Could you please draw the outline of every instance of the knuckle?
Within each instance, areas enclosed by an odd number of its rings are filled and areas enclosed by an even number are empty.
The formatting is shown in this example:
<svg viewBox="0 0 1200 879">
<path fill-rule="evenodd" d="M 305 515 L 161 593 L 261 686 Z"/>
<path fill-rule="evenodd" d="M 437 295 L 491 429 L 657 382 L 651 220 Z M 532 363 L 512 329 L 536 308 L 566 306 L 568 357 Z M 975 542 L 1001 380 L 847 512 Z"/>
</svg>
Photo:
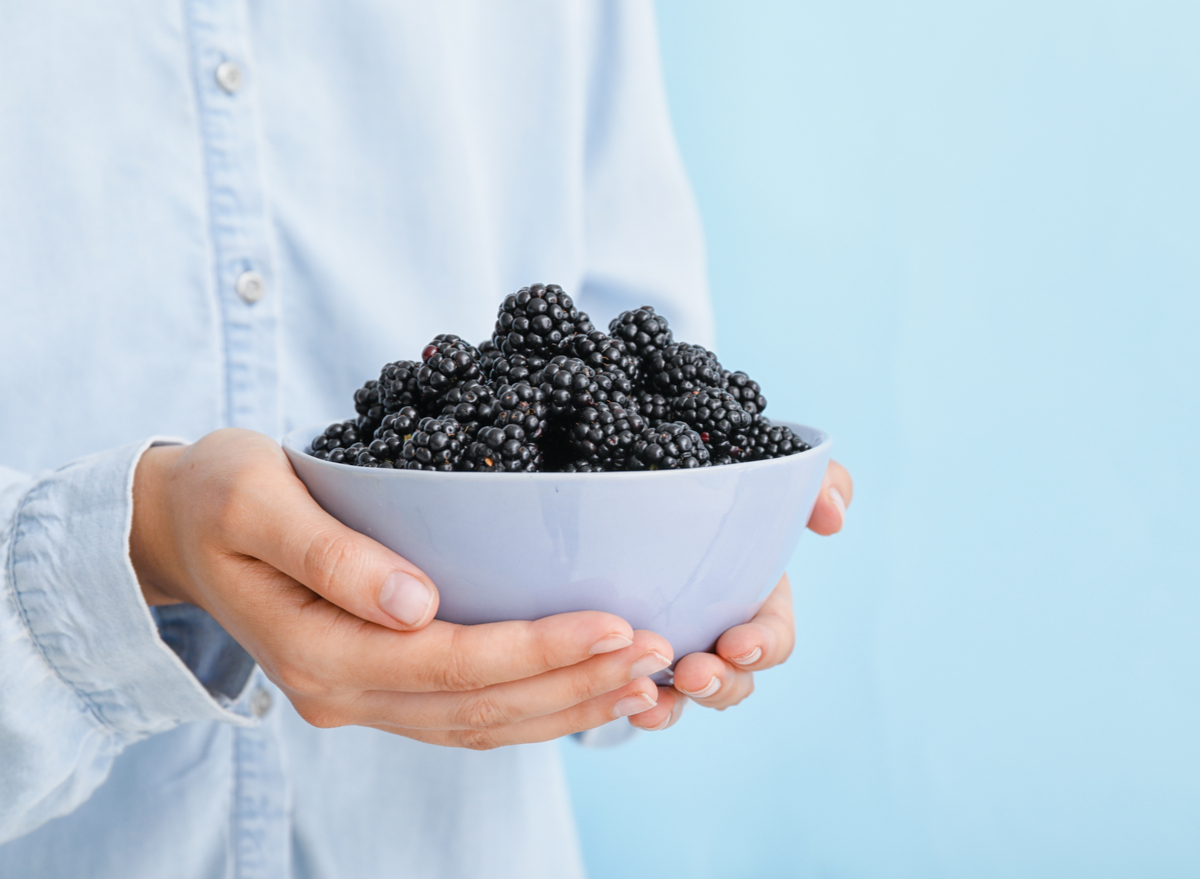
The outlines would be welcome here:
<svg viewBox="0 0 1200 879">
<path fill-rule="evenodd" d="M 482 751 L 491 750 L 499 747 L 499 743 L 489 730 L 475 729 L 461 732 L 458 737 L 458 745 L 471 750 Z"/>
<path fill-rule="evenodd" d="M 325 695 L 328 691 L 326 683 L 317 675 L 303 665 L 287 661 L 276 665 L 271 676 L 282 689 L 302 696 L 313 697 Z"/>
<path fill-rule="evenodd" d="M 353 576 L 360 566 L 360 557 L 356 541 L 351 536 L 343 534 L 323 534 L 310 542 L 304 551 L 303 570 L 308 581 L 306 585 L 318 588 L 326 588 Z"/>
<path fill-rule="evenodd" d="M 297 711 L 303 720 L 312 726 L 321 729 L 330 729 L 347 725 L 348 722 L 339 711 L 327 705 L 319 703 L 306 703 L 301 706 L 297 706 Z"/>
<path fill-rule="evenodd" d="M 433 675 L 435 686 L 442 691 L 451 692 L 463 692 L 478 689 L 482 686 L 477 674 L 465 659 L 469 646 L 464 643 L 466 630 L 462 628 L 456 628 L 453 633 L 447 650 Z"/>
<path fill-rule="evenodd" d="M 480 696 L 470 700 L 464 712 L 464 725 L 473 730 L 487 730 L 496 728 L 506 725 L 511 722 L 508 712 L 492 698 L 487 696 Z"/>
</svg>

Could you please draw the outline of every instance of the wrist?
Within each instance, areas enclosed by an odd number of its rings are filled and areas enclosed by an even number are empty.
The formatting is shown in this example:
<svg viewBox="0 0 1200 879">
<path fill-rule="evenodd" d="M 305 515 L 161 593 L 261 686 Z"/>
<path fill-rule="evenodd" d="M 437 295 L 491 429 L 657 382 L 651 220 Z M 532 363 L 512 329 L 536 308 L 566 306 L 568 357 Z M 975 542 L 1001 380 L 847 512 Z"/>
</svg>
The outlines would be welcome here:
<svg viewBox="0 0 1200 879">
<path fill-rule="evenodd" d="M 129 543 L 130 559 L 146 602 L 151 606 L 186 602 L 181 576 L 177 576 L 172 547 L 174 543 L 170 502 L 171 472 L 187 446 L 152 446 L 142 456 L 135 471 L 133 487 L 133 509 Z"/>
</svg>

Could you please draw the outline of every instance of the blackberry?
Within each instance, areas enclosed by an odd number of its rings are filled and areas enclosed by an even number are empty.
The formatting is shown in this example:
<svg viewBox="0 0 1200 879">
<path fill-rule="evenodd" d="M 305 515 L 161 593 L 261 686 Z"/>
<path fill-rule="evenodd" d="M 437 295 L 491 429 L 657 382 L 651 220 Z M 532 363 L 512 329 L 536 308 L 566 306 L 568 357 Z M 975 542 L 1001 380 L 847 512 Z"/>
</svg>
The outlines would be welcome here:
<svg viewBox="0 0 1200 879">
<path fill-rule="evenodd" d="M 498 410 L 494 392 L 490 387 L 475 380 L 471 380 L 462 385 L 453 387 L 439 398 L 442 404 L 441 415 L 452 417 L 461 424 L 477 423 L 485 425 L 491 424 Z"/>
<path fill-rule="evenodd" d="M 359 428 L 355 419 L 341 422 L 336 422 L 328 426 L 321 435 L 312 440 L 309 453 L 322 460 L 334 460 L 338 463 L 345 462 L 345 450 L 360 440 Z M 336 460 L 333 456 L 333 452 L 341 452 Z"/>
<path fill-rule="evenodd" d="M 397 460 L 404 442 L 415 432 L 422 416 L 414 407 L 404 407 L 398 412 L 385 416 L 369 447 L 377 457 Z M 377 442 L 384 442 L 389 451 L 375 450 Z"/>
<path fill-rule="evenodd" d="M 680 396 L 670 403 L 674 420 L 683 422 L 699 433 L 702 440 L 713 452 L 728 453 L 731 436 L 745 434 L 752 426 L 753 416 L 742 408 L 738 402 L 728 391 L 712 388 L 703 388 Z"/>
<path fill-rule="evenodd" d="M 674 344 L 643 358 L 644 382 L 647 390 L 660 393 L 669 398 L 674 398 L 700 388 L 719 387 L 722 380 L 722 369 L 714 354 L 702 347 L 681 343 Z"/>
<path fill-rule="evenodd" d="M 627 409 L 619 404 L 607 401 L 584 409 L 579 413 L 570 433 L 570 443 L 575 455 L 575 462 L 591 464 L 598 470 L 623 469 L 636 441 L 640 438 L 647 425 L 635 409 Z"/>
<path fill-rule="evenodd" d="M 469 439 L 467 428 L 452 418 L 423 417 L 419 422 L 417 428 L 403 444 L 401 452 L 401 461 L 396 465 L 408 469 L 449 471 L 454 469 L 461 457 L 464 449 L 464 440 Z"/>
<path fill-rule="evenodd" d="M 379 385 L 382 390 L 382 403 L 385 414 L 394 413 L 405 407 L 415 407 L 419 405 L 421 395 L 417 378 L 421 364 L 407 360 L 400 360 L 386 365 L 381 371 Z"/>
<path fill-rule="evenodd" d="M 637 381 L 639 370 L 639 362 L 622 339 L 612 337 L 600 330 L 593 330 L 587 333 L 578 333 L 569 340 L 564 353 L 581 360 L 590 367 L 598 371 L 620 370 L 630 381 Z"/>
<path fill-rule="evenodd" d="M 478 349 L 453 334 L 438 335 L 427 345 L 422 354 L 423 363 L 417 374 L 418 389 L 425 401 L 440 401 L 448 390 L 472 380 L 478 381 L 482 376 L 479 364 L 482 356 Z"/>
<path fill-rule="evenodd" d="M 541 455 L 538 446 L 528 439 L 523 429 L 518 424 L 510 424 L 505 427 L 484 427 L 478 433 L 476 440 L 469 444 L 455 469 L 484 472 L 534 472 L 540 469 Z"/>
<path fill-rule="evenodd" d="M 355 391 L 354 396 L 355 409 L 359 416 L 359 427 L 366 435 L 370 434 L 382 419 L 385 413 L 383 405 L 384 391 L 378 380 L 368 380 L 363 386 Z"/>
<path fill-rule="evenodd" d="M 628 458 L 628 470 L 688 469 L 710 465 L 710 454 L 697 432 L 682 422 L 665 422 L 657 428 L 646 428 L 635 442 Z"/>
<path fill-rule="evenodd" d="M 495 413 L 492 422 L 494 427 L 505 428 L 512 424 L 519 426 L 530 440 L 538 440 L 543 434 L 548 413 L 548 408 L 542 390 L 525 382 L 520 382 L 510 385 L 502 385 L 495 391 Z"/>
<path fill-rule="evenodd" d="M 622 340 L 626 345 L 629 352 L 643 361 L 655 352 L 667 347 L 673 340 L 671 331 L 665 318 L 657 314 L 651 306 L 643 306 L 637 309 L 623 312 L 609 324 L 609 333 L 613 338 Z"/>
<path fill-rule="evenodd" d="M 523 354 L 550 358 L 563 352 L 569 339 L 577 333 L 589 333 L 594 327 L 586 314 L 576 309 L 572 300 L 558 285 L 534 284 L 506 297 L 500 308 L 493 336 L 494 344 L 506 355 Z"/>
<path fill-rule="evenodd" d="M 722 371 L 722 378 L 719 386 L 731 393 L 746 411 L 753 415 L 762 413 L 766 407 L 768 401 L 762 394 L 758 383 L 749 378 L 744 372 L 734 372 Z"/>
<path fill-rule="evenodd" d="M 787 456 L 807 450 L 811 447 L 786 426 L 773 424 L 765 416 L 755 415 L 749 428 L 743 432 L 732 436 L 729 453 L 735 461 L 755 461 Z"/>
<path fill-rule="evenodd" d="M 490 382 L 494 385 L 506 383 L 513 384 L 524 381 L 528 382 L 531 376 L 546 365 L 546 360 L 540 357 L 523 355 L 518 355 L 507 357 L 499 357 L 490 361 L 487 376 Z"/>
<path fill-rule="evenodd" d="M 561 355 L 554 358 L 531 377 L 531 384 L 536 384 L 544 394 L 551 416 L 566 417 L 587 407 L 609 400 L 621 403 L 628 402 L 627 395 L 608 373 L 598 373 L 577 358 L 569 358 Z"/>
<path fill-rule="evenodd" d="M 671 420 L 670 402 L 661 394 L 646 392 L 638 393 L 634 401 L 639 413 L 649 427 L 657 427 L 665 421 Z"/>
</svg>

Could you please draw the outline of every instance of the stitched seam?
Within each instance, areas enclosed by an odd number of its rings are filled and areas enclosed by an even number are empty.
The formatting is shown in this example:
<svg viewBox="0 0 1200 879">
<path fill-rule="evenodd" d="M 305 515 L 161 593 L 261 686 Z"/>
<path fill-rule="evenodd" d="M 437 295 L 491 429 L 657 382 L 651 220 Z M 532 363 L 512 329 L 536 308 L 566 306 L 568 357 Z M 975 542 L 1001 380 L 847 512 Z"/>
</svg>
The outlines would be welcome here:
<svg viewBox="0 0 1200 879">
<path fill-rule="evenodd" d="M 117 732 L 116 728 L 105 720 L 99 708 L 88 695 L 83 692 L 71 681 L 67 679 L 51 659 L 34 631 L 28 612 L 22 600 L 22 593 L 17 584 L 15 565 L 16 548 L 18 541 L 23 535 L 20 525 L 22 513 L 31 496 L 45 484 L 44 479 L 34 485 L 24 496 L 18 506 L 14 517 L 7 562 L 7 579 L 11 587 L 15 603 L 22 621 L 38 654 L 58 679 L 72 691 L 84 704 L 97 723 L 104 729 Z"/>
</svg>

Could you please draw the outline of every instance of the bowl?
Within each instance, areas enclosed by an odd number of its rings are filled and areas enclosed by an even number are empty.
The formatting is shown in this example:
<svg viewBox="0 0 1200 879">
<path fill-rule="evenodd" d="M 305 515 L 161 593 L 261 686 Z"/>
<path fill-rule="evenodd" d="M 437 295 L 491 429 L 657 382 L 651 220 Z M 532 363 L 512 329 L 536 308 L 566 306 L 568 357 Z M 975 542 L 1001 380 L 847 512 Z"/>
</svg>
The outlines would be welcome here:
<svg viewBox="0 0 1200 879">
<path fill-rule="evenodd" d="M 340 522 L 380 542 L 419 566 L 440 589 L 438 618 L 462 625 L 517 619 L 531 620 L 563 612 L 600 609 L 621 616 L 636 629 L 651 629 L 671 641 L 676 659 L 690 652 L 711 650 L 724 630 L 750 620 L 783 573 L 814 507 L 832 447 L 827 434 L 806 426 L 788 425 L 813 448 L 784 458 L 687 470 L 597 473 L 457 473 L 362 468 L 320 460 L 306 453 L 324 425 L 295 430 L 282 443 L 295 471 L 317 503 Z M 670 682 L 669 669 L 656 677 L 659 683 Z"/>
</svg>

